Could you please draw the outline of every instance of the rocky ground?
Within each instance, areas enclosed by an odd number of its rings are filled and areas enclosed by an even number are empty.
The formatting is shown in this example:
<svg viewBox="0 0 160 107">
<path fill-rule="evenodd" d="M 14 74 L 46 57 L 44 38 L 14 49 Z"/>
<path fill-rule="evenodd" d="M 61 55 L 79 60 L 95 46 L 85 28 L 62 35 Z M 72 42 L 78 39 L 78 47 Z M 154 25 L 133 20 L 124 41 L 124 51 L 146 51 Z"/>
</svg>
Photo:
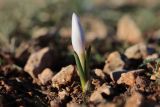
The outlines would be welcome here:
<svg viewBox="0 0 160 107">
<path fill-rule="evenodd" d="M 1 107 L 29 107 L 27 106 L 42 107 L 48 106 L 55 107 L 79 107 L 83 106 L 96 107 L 94 106 L 103 107 L 156 107 L 160 106 L 160 79 L 159 59 L 159 55 L 156 51 L 156 44 L 152 43 L 148 45 L 142 42 L 133 45 L 128 48 L 122 53 L 118 51 L 107 53 L 105 61 L 99 64 L 95 62 L 93 58 L 91 58 L 90 75 L 90 89 L 84 98 L 82 93 L 78 75 L 77 76 L 77 71 L 72 54 L 67 55 L 63 53 L 70 51 L 70 43 L 66 42 L 61 42 L 61 48 L 58 42 L 57 44 L 50 36 L 41 36 L 29 42 L 23 43 L 19 47 L 14 54 L 1 50 L 0 56 L 1 60 L 0 73 L 0 101 Z M 62 52 L 59 51 L 62 49 L 67 49 Z"/>
<path fill-rule="evenodd" d="M 85 2 L 78 1 L 74 3 L 72 0 L 67 4 L 65 0 L 60 2 L 55 2 L 43 0 L 26 0 L 22 3 L 17 0 L 10 2 L 10 0 L 2 0 L 0 3 L 0 16 L 5 16 L 3 21 L 3 17 L 0 17 L 1 26 L 0 27 L 0 107 L 160 107 L 160 52 L 160 15 L 159 0 L 106 0 L 96 0 Z M 71 16 L 73 12 L 77 12 L 80 17 L 81 22 L 85 32 L 86 46 L 91 45 L 91 57 L 89 65 L 90 81 L 89 90 L 84 97 L 82 92 L 73 54 L 73 50 L 71 44 Z"/>
</svg>

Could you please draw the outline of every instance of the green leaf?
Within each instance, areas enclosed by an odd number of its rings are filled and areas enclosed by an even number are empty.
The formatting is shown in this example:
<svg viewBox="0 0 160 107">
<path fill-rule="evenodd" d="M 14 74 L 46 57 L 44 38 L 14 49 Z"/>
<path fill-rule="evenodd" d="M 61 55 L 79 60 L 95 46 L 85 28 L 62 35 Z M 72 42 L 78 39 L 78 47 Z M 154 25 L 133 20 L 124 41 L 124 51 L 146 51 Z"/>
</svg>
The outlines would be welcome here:
<svg viewBox="0 0 160 107">
<path fill-rule="evenodd" d="M 74 55 L 77 67 L 80 78 L 81 83 L 83 92 L 85 92 L 85 88 L 86 82 L 87 80 L 85 79 L 87 79 L 85 74 L 82 68 L 82 66 L 80 62 L 79 58 L 76 52 L 74 52 Z"/>
<path fill-rule="evenodd" d="M 86 52 L 85 61 L 85 74 L 87 77 L 88 79 L 89 77 L 89 63 L 90 57 L 91 47 L 90 45 Z"/>
<path fill-rule="evenodd" d="M 84 72 L 81 64 L 78 56 L 76 52 L 74 52 L 74 55 L 77 67 L 79 72 L 82 72 L 80 73 L 79 74 L 83 73 Z"/>
</svg>

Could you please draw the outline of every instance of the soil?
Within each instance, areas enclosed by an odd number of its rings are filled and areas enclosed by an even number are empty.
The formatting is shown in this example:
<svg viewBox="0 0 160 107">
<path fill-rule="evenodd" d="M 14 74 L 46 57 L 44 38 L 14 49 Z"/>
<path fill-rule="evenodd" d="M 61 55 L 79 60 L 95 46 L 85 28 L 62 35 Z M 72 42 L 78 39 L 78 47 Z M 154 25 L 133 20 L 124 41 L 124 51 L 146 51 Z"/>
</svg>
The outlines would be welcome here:
<svg viewBox="0 0 160 107">
<path fill-rule="evenodd" d="M 135 59 L 126 58 L 125 54 L 121 53 L 117 61 L 116 57 L 110 58 L 108 54 L 108 60 L 99 62 L 94 62 L 94 58 L 91 59 L 90 81 L 90 88 L 88 92 L 84 95 L 81 90 L 80 81 L 76 71 L 76 67 L 72 55 L 68 55 L 64 54 L 68 50 L 63 50 L 63 52 L 59 54 L 57 58 L 53 59 L 55 63 L 53 64 L 57 67 L 49 67 L 43 63 L 45 68 L 49 69 L 48 72 L 52 71 L 53 77 L 57 76 L 54 81 L 59 81 L 58 86 L 55 87 L 53 84 L 53 79 L 48 79 L 42 84 L 38 77 L 31 76 L 27 71 L 24 71 L 24 67 L 31 54 L 35 53 L 35 51 L 29 53 L 29 49 L 33 48 L 38 51 L 45 47 L 48 47 L 57 51 L 59 47 L 55 47 L 55 41 L 49 42 L 54 44 L 50 44 L 46 42 L 43 46 L 39 45 L 33 43 L 36 42 L 40 44 L 44 43 L 45 39 L 42 43 L 41 39 L 36 39 L 31 42 L 25 44 L 30 45 L 29 48 L 25 49 L 23 54 L 28 52 L 28 56 L 19 55 L 21 56 L 19 57 L 16 56 L 17 53 L 13 54 L 2 50 L 0 54 L 1 61 L 0 72 L 0 101 L 1 107 L 56 107 L 73 107 L 80 106 L 80 107 L 85 105 L 89 107 L 97 107 L 95 106 L 104 107 L 152 107 L 156 107 L 160 106 L 160 82 L 159 78 L 152 80 L 150 76 L 154 74 L 152 68 L 155 68 L 155 62 L 153 61 L 150 63 L 144 64 L 143 62 L 145 58 L 152 55 L 147 54 L 144 58 L 141 56 Z M 109 73 L 104 72 L 106 68 L 104 66 L 111 67 L 115 70 L 114 71 L 110 70 Z M 123 67 L 121 66 L 119 71 L 119 66 L 112 66 L 116 63 L 119 64 L 118 61 L 123 62 Z M 68 40 L 67 42 L 63 42 L 62 48 L 69 46 Z M 116 78 L 111 76 L 113 72 L 117 75 Z M 113 55 L 116 53 L 117 56 L 118 52 L 109 52 Z M 45 76 L 51 74 L 49 73 L 45 74 Z M 45 79 L 42 73 L 41 77 Z M 111 63 L 112 65 L 106 65 Z M 47 60 L 41 60 L 44 61 L 49 61 Z"/>
</svg>

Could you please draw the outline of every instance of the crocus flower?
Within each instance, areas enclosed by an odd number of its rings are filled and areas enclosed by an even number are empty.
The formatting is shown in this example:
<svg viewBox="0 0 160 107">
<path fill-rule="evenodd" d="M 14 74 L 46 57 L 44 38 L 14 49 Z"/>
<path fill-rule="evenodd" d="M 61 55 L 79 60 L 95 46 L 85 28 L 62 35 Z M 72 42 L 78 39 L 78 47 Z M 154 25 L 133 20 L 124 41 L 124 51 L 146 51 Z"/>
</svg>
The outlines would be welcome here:
<svg viewBox="0 0 160 107">
<path fill-rule="evenodd" d="M 80 23 L 80 21 L 78 17 L 75 13 L 73 13 L 72 18 L 72 37 L 71 35 L 73 50 L 74 48 L 74 55 L 77 67 L 77 69 L 80 79 L 83 93 L 86 93 L 87 89 L 88 91 L 89 77 L 89 72 L 88 74 L 89 68 L 88 64 L 90 53 L 90 49 L 92 48 L 87 48 L 89 49 L 85 50 L 85 44 L 84 33 L 82 29 L 82 27 Z"/>
<path fill-rule="evenodd" d="M 72 41 L 72 45 L 74 50 L 77 54 L 81 63 L 82 67 L 83 69 L 84 67 L 84 63 L 85 57 L 84 59 L 85 53 L 85 46 L 84 33 L 82 27 L 80 23 L 80 21 L 78 17 L 75 13 L 73 13 L 72 18 L 72 38 L 71 36 Z"/>
</svg>

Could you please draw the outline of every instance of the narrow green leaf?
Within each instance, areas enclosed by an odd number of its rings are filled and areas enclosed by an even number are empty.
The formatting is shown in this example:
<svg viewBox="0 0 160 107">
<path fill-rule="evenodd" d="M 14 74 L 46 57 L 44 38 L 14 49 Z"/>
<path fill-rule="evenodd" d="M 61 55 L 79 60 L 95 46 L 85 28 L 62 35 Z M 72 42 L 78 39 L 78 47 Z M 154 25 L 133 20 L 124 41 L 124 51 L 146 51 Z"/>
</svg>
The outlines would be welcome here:
<svg viewBox="0 0 160 107">
<path fill-rule="evenodd" d="M 87 58 L 90 58 L 91 48 L 91 46 L 89 46 L 86 53 Z"/>
<path fill-rule="evenodd" d="M 82 68 L 82 66 L 80 62 L 79 58 L 76 52 L 74 52 L 74 55 L 77 67 L 80 73 L 81 71 L 83 73 L 84 72 Z"/>
<path fill-rule="evenodd" d="M 84 73 L 84 72 L 81 65 L 79 58 L 76 52 L 74 52 L 74 55 L 77 67 L 79 74 L 82 87 L 83 93 L 85 91 L 85 87 L 86 83 L 87 80 L 85 79 L 87 79 L 85 74 Z"/>
<path fill-rule="evenodd" d="M 89 63 L 90 57 L 91 47 L 90 45 L 86 52 L 85 61 L 85 74 L 87 77 L 88 79 L 89 77 Z"/>
</svg>

